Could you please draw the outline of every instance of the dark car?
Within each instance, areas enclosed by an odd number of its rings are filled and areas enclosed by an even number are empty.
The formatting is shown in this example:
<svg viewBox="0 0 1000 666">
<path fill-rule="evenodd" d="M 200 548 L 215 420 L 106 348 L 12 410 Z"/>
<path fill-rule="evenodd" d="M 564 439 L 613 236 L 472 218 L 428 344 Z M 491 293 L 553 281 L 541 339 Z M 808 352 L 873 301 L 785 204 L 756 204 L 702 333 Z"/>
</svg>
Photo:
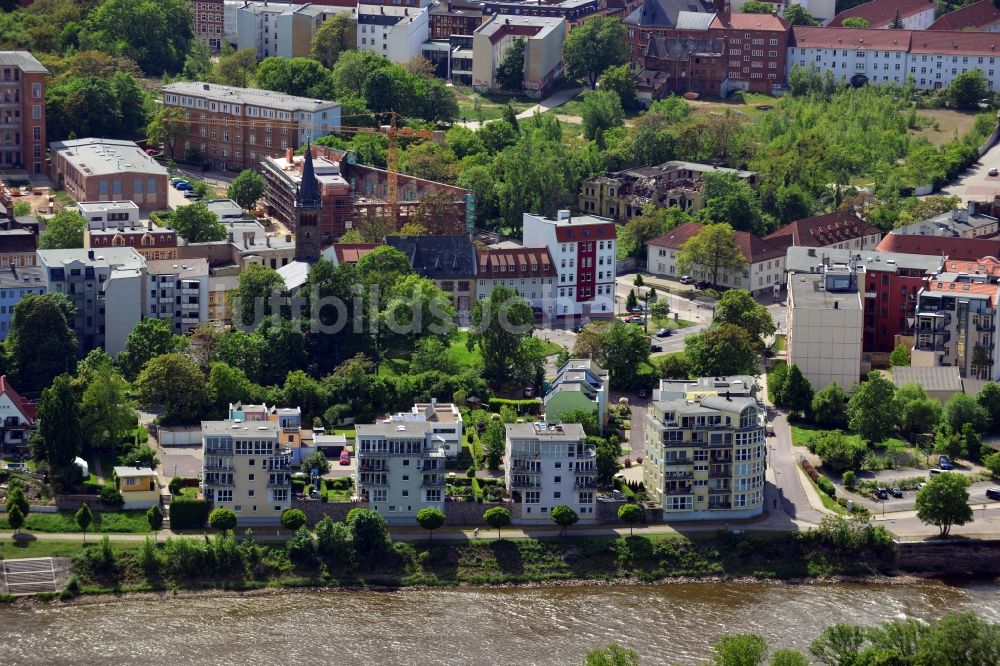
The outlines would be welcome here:
<svg viewBox="0 0 1000 666">
<path fill-rule="evenodd" d="M 645 311 L 645 307 L 641 304 L 637 304 L 637 305 L 627 308 L 627 311 L 631 313 L 641 314 Z"/>
<path fill-rule="evenodd" d="M 651 353 L 652 352 L 662 352 L 663 350 L 661 346 L 660 345 L 652 344 L 650 348 Z"/>
<path fill-rule="evenodd" d="M 648 397 L 648 390 L 646 389 L 640 389 L 638 392 L 638 396 L 640 399 L 644 399 Z"/>
<path fill-rule="evenodd" d="M 949 470 L 953 469 L 953 464 L 950 459 L 946 454 L 939 456 L 938 468 L 944 470 Z"/>
<path fill-rule="evenodd" d="M 897 486 L 893 486 L 890 491 L 893 497 L 898 498 L 903 498 L 903 491 Z"/>
<path fill-rule="evenodd" d="M 996 501 L 1000 501 L 1000 488 L 991 488 L 986 490 L 986 498 Z"/>
<path fill-rule="evenodd" d="M 879 487 L 873 492 L 874 499 L 879 500 L 884 500 L 888 499 L 889 495 L 888 490 L 884 488 Z"/>
<path fill-rule="evenodd" d="M 662 328 L 655 332 L 655 337 L 670 337 L 673 333 L 673 329 L 667 328 Z"/>
<path fill-rule="evenodd" d="M 700 280 L 695 283 L 695 287 L 700 290 L 708 289 L 712 287 L 712 282 L 705 280 Z"/>
<path fill-rule="evenodd" d="M 573 332 L 576 333 L 580 333 L 583 329 L 585 325 L 582 323 L 577 323 L 573 328 Z"/>
</svg>

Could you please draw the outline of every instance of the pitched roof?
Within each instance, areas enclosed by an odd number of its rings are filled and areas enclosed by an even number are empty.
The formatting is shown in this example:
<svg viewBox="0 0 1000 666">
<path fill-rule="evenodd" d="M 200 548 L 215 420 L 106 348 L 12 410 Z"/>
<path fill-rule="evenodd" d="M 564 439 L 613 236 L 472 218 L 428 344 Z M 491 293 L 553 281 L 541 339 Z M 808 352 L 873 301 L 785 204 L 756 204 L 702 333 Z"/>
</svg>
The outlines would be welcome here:
<svg viewBox="0 0 1000 666">
<path fill-rule="evenodd" d="M 876 247 L 876 251 L 882 251 L 939 256 L 945 256 L 958 260 L 974 261 L 985 255 L 994 256 L 1000 256 L 1000 240 L 995 240 L 979 238 L 963 238 L 915 235 L 908 235 L 896 233 L 890 233 L 884 237 Z"/>
<path fill-rule="evenodd" d="M 789 223 L 764 238 L 768 241 L 787 236 L 791 238 L 793 245 L 802 246 L 822 247 L 844 241 L 881 233 L 879 229 L 863 221 L 858 217 L 846 211 L 837 211 L 832 213 L 806 218 Z"/>
<path fill-rule="evenodd" d="M 382 245 L 377 243 L 340 243 L 333 246 L 338 265 L 348 263 L 356 263 L 363 257 Z"/>
<path fill-rule="evenodd" d="M 14 406 L 20 410 L 25 421 L 34 422 L 37 417 L 37 405 L 29 402 L 19 395 L 7 379 L 5 375 L 0 375 L 0 395 L 6 394 Z"/>
<path fill-rule="evenodd" d="M 431 278 L 467 277 L 476 275 L 476 251 L 468 235 L 458 236 L 386 236 L 386 244 L 396 248 L 405 254 L 413 267 L 420 275 Z"/>
<path fill-rule="evenodd" d="M 478 265 L 478 277 L 483 278 L 544 277 L 552 277 L 556 273 L 551 257 L 547 248 L 533 248 L 524 247 L 515 249 L 481 249 L 477 251 Z"/>
<path fill-rule="evenodd" d="M 926 287 L 926 291 L 949 294 L 953 293 L 962 295 L 975 294 L 983 295 L 995 303 L 999 288 L 998 285 L 990 283 L 979 283 L 961 282 L 953 280 L 935 280 L 931 279 Z"/>
<path fill-rule="evenodd" d="M 898 366 L 893 368 L 892 377 L 893 383 L 898 387 L 908 384 L 916 384 L 928 391 L 948 391 L 957 393 L 963 391 L 963 383 L 958 366 L 914 367 L 909 366 Z"/>
<path fill-rule="evenodd" d="M 958 261 L 949 259 L 945 262 L 943 270 L 948 273 L 967 273 L 973 275 L 977 274 L 986 275 L 994 277 L 1000 277 L 1000 261 L 994 257 L 984 257 L 976 261 Z"/>
<path fill-rule="evenodd" d="M 910 53 L 935 54 L 982 55 L 993 56 L 997 55 L 1000 48 L 1000 34 L 988 32 L 918 31 L 912 33 Z"/>
<path fill-rule="evenodd" d="M 744 231 L 734 231 L 735 239 L 745 259 L 751 264 L 785 255 L 789 242 L 787 237 L 778 238 L 771 241 L 766 240 Z M 704 229 L 704 225 L 694 222 L 687 222 L 658 237 L 647 242 L 651 245 L 676 249 L 680 249 L 686 241 L 699 233 Z"/>
<path fill-rule="evenodd" d="M 853 7 L 838 14 L 830 21 L 829 26 L 841 26 L 843 21 L 848 18 L 862 18 L 868 21 L 869 27 L 874 29 L 888 26 L 894 19 L 898 10 L 900 18 L 904 19 L 928 10 L 933 12 L 935 7 L 934 0 L 873 0 L 864 4 Z"/>
<path fill-rule="evenodd" d="M 907 51 L 910 47 L 912 31 L 906 30 L 886 30 L 834 27 L 793 26 L 789 46 L 803 48 L 839 48 L 857 50 Z"/>
<path fill-rule="evenodd" d="M 716 15 L 711 25 L 712 28 L 729 28 L 739 30 L 749 30 L 772 31 L 786 33 L 791 25 L 782 18 L 772 14 L 742 13 L 721 13 Z"/>
<path fill-rule="evenodd" d="M 929 26 L 927 30 L 937 31 L 942 30 L 950 31 L 981 30 L 1000 23 L 1000 10 L 994 4 L 992 0 L 980 0 L 942 16 Z"/>
<path fill-rule="evenodd" d="M 16 66 L 22 71 L 28 73 L 48 73 L 48 71 L 29 51 L 0 51 L 0 65 L 12 66 Z"/>
<path fill-rule="evenodd" d="M 650 38 L 645 56 L 665 60 L 687 62 L 692 55 L 721 56 L 725 53 L 725 39 L 701 39 L 682 37 L 654 37 Z"/>
<path fill-rule="evenodd" d="M 710 12 L 712 3 L 708 0 L 644 0 L 641 5 L 625 18 L 624 23 L 628 24 L 646 26 L 666 26 L 671 27 L 677 25 L 679 14 L 687 11 L 702 12 Z"/>
</svg>

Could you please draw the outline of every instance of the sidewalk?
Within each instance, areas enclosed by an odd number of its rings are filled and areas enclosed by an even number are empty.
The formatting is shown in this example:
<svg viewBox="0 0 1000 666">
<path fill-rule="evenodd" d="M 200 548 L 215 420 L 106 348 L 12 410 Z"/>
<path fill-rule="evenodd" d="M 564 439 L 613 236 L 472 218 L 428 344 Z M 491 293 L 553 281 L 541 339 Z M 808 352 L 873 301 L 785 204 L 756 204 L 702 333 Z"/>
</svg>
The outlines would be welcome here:
<svg viewBox="0 0 1000 666">
<path fill-rule="evenodd" d="M 535 113 L 543 113 L 559 107 L 575 97 L 582 92 L 582 88 L 573 88 L 556 92 L 551 95 L 537 104 L 517 114 L 516 117 L 519 120 L 529 119 L 533 117 Z M 492 119 L 481 123 L 477 121 L 457 122 L 454 124 L 463 126 L 473 130 L 478 130 L 485 124 L 498 119 Z"/>
</svg>

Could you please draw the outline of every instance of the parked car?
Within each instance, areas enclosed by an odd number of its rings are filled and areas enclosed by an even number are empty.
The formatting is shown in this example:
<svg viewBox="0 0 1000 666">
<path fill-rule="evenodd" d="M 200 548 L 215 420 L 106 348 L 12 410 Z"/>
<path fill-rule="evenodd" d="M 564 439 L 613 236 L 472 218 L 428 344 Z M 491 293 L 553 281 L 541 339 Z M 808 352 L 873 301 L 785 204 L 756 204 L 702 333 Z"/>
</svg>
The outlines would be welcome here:
<svg viewBox="0 0 1000 666">
<path fill-rule="evenodd" d="M 655 337 L 670 337 L 674 333 L 673 329 L 664 327 L 655 332 Z"/>
<path fill-rule="evenodd" d="M 180 191 L 192 191 L 194 188 L 189 182 L 185 181 L 179 181 L 175 186 L 176 189 Z"/>
<path fill-rule="evenodd" d="M 922 482 L 921 482 L 916 485 L 916 491 L 918 492 L 927 484 Z"/>
<path fill-rule="evenodd" d="M 998 169 L 996 168 L 992 168 L 988 171 L 988 175 L 992 177 L 996 177 L 998 174 Z"/>
<path fill-rule="evenodd" d="M 200 200 L 205 197 L 197 193 L 192 190 L 186 190 L 183 195 L 185 199 Z"/>
<path fill-rule="evenodd" d="M 577 323 L 579 324 L 574 325 L 573 329 L 572 329 L 574 333 L 580 333 L 583 329 L 585 325 L 582 323 Z"/>
<path fill-rule="evenodd" d="M 694 281 L 693 280 L 689 275 L 683 275 L 679 277 L 679 282 L 682 284 L 690 284 Z"/>
<path fill-rule="evenodd" d="M 652 344 L 650 348 L 651 353 L 652 352 L 661 352 L 663 351 L 662 346 L 656 344 Z"/>
<path fill-rule="evenodd" d="M 707 280 L 701 280 L 695 283 L 695 287 L 700 290 L 703 290 L 711 288 L 713 286 L 711 282 Z"/>
<path fill-rule="evenodd" d="M 628 312 L 633 313 L 644 313 L 645 309 L 644 305 L 640 304 L 631 307 L 627 309 Z"/>
<path fill-rule="evenodd" d="M 638 397 L 642 399 L 644 399 L 648 397 L 648 390 L 646 389 L 640 389 L 638 392 Z"/>
<path fill-rule="evenodd" d="M 345 466 L 350 464 L 351 460 L 349 451 L 346 449 L 342 449 L 339 460 L 339 464 Z"/>
<path fill-rule="evenodd" d="M 170 185 L 172 186 L 176 186 L 176 184 L 185 179 L 178 177 L 174 177 L 169 180 Z"/>
<path fill-rule="evenodd" d="M 991 488 L 986 490 L 986 495 L 987 499 L 990 499 L 996 501 L 1000 501 L 1000 488 Z"/>
<path fill-rule="evenodd" d="M 534 397 L 535 391 L 534 387 L 526 387 L 523 392 L 525 398 L 530 398 Z"/>
<path fill-rule="evenodd" d="M 623 320 L 627 323 L 641 324 L 645 323 L 645 319 L 639 315 L 633 315 L 628 317 Z"/>
<path fill-rule="evenodd" d="M 949 470 L 953 469 L 953 464 L 948 455 L 940 455 L 938 463 L 938 468 L 944 470 Z"/>
<path fill-rule="evenodd" d="M 890 491 L 893 497 L 898 498 L 903 498 L 903 491 L 897 486 L 893 486 Z"/>
<path fill-rule="evenodd" d="M 887 488 L 877 487 L 873 494 L 875 500 L 885 500 L 889 498 L 889 494 Z"/>
<path fill-rule="evenodd" d="M 943 470 L 939 468 L 931 468 L 928 473 L 929 476 L 934 476 L 938 474 L 940 474 L 945 470 Z"/>
</svg>

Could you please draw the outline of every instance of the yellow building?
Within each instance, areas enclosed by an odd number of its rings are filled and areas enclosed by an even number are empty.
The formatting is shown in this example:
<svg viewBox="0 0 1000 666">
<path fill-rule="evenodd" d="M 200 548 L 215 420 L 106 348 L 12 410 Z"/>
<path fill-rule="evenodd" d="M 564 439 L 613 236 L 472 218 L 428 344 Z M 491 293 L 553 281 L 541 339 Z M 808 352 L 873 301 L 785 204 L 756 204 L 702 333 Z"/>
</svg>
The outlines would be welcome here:
<svg viewBox="0 0 1000 666">
<path fill-rule="evenodd" d="M 115 466 L 114 471 L 117 487 L 124 500 L 123 508 L 127 510 L 136 509 L 147 509 L 159 503 L 160 495 L 157 480 L 157 472 L 147 467 L 137 467 Z"/>
</svg>

